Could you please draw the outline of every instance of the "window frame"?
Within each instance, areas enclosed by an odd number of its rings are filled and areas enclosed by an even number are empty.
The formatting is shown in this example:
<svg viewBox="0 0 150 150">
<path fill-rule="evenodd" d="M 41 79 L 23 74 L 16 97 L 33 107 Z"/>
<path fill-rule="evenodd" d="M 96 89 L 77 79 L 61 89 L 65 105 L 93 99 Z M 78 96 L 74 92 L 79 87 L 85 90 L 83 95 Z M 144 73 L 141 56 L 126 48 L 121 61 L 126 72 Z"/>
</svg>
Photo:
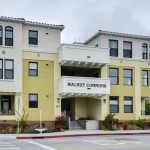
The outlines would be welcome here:
<svg viewBox="0 0 150 150">
<path fill-rule="evenodd" d="M 123 80 L 124 78 L 123 82 L 124 80 L 124 85 L 127 86 L 132 86 L 133 84 L 133 69 L 125 68 L 123 70 Z M 126 77 L 124 71 L 126 70 L 130 70 L 131 72 L 131 77 Z M 125 83 L 125 79 L 131 79 L 131 84 L 130 85 Z"/>
<path fill-rule="evenodd" d="M 29 103 L 29 108 L 38 108 L 38 94 L 36 93 L 29 93 L 28 97 Z M 31 95 L 35 95 L 34 96 L 36 95 L 37 99 L 36 101 L 31 101 L 30 98 Z M 31 102 L 36 102 L 36 104 L 31 104 Z"/>
<path fill-rule="evenodd" d="M 117 68 L 109 67 L 109 72 L 110 84 L 113 85 L 119 85 L 119 68 Z M 117 71 L 117 76 L 110 76 L 110 70 L 112 69 L 116 69 Z M 111 77 L 114 77 L 112 78 L 116 77 L 117 79 L 117 83 L 116 84 L 112 84 L 111 81 Z"/>
<path fill-rule="evenodd" d="M 13 46 L 13 27 L 9 26 L 6 26 L 5 29 L 5 46 Z M 8 30 L 10 32 L 11 30 L 12 34 L 12 38 L 7 38 L 6 33 L 7 35 Z M 12 40 L 11 43 L 12 44 L 7 44 L 10 42 L 7 43 L 7 40 Z M 6 29 L 9 28 L 11 29 Z"/>
<path fill-rule="evenodd" d="M 31 76 L 36 76 L 34 77 L 38 76 L 38 62 L 32 62 L 30 61 L 28 65 L 29 65 L 28 68 L 29 68 L 28 71 L 28 75 Z M 30 64 L 36 64 L 37 65 L 37 69 L 31 69 L 30 68 Z M 34 75 L 30 74 L 30 70 L 34 70 L 35 71 L 36 70 L 36 75 Z"/>
<path fill-rule="evenodd" d="M 149 70 L 142 70 L 142 84 L 144 87 L 149 86 Z M 147 78 L 143 77 L 143 73 L 144 71 L 147 72 Z M 144 81 L 145 78 L 147 80 L 147 84 L 145 86 L 144 84 L 143 80 Z"/>
<path fill-rule="evenodd" d="M 29 45 L 38 45 L 38 32 L 37 30 L 29 30 L 28 35 L 28 39 L 29 41 L 28 40 Z M 32 37 L 30 37 L 30 32 L 35 32 L 37 35 L 37 37 L 36 38 Z M 31 40 L 36 40 L 34 42 Z"/>
<path fill-rule="evenodd" d="M 148 58 L 148 44 L 144 43 L 143 42 L 142 47 L 142 59 L 147 60 Z M 146 51 L 145 53 L 143 48 L 146 47 Z M 145 56 L 146 56 L 146 57 L 145 58 Z"/>
<path fill-rule="evenodd" d="M 109 53 L 111 57 L 118 57 L 118 44 L 118 40 L 109 39 Z M 111 42 L 117 42 L 117 48 L 111 48 Z M 112 55 L 111 51 L 113 51 L 114 53 L 114 50 L 116 54 L 117 52 L 117 55 Z"/>
<path fill-rule="evenodd" d="M 0 32 L 2 32 L 2 36 L 0 38 L 0 45 L 3 45 L 3 28 L 0 24 Z"/>
<path fill-rule="evenodd" d="M 14 60 L 12 59 L 5 59 L 4 62 L 4 71 L 5 69 L 4 73 L 5 75 L 5 79 L 14 79 L 14 64 Z M 12 66 L 13 68 L 11 69 L 6 69 L 6 61 L 12 61 Z M 9 71 L 7 70 L 12 71 L 12 78 L 6 78 L 6 71 Z"/>
<path fill-rule="evenodd" d="M 133 47 L 132 46 L 132 42 L 130 41 L 123 41 L 123 57 L 126 58 L 132 58 L 132 51 Z M 130 43 L 131 45 L 131 49 L 125 49 L 124 47 L 124 43 Z M 127 54 L 129 54 L 130 51 L 130 56 L 127 56 Z M 127 52 L 128 52 L 129 53 L 127 53 Z"/>
<path fill-rule="evenodd" d="M 109 113 L 119 113 L 119 96 L 109 96 Z M 111 111 L 111 106 L 116 106 L 117 107 L 117 111 Z M 110 104 L 110 101 L 117 101 L 117 105 L 113 104 Z M 114 99 L 113 100 L 113 98 L 114 98 Z M 115 100 L 115 98 L 116 98 L 116 99 Z"/>
<path fill-rule="evenodd" d="M 0 67 L 0 69 L 2 72 L 2 78 L 0 78 L 1 79 L 3 79 L 3 72 L 4 74 L 3 68 L 4 70 L 3 64 L 3 62 L 4 64 L 3 59 L 0 59 L 1 62 L 2 60 L 2 70 Z"/>
<path fill-rule="evenodd" d="M 133 96 L 124 96 L 124 109 L 124 113 L 133 113 L 133 101 Z M 132 104 L 132 105 L 126 105 L 128 104 L 125 105 L 125 101 L 130 101 L 130 100 L 126 100 L 129 98 L 131 98 L 131 102 Z M 132 106 L 131 107 L 131 111 L 129 112 L 130 111 L 125 111 L 125 106 Z M 125 100 L 126 97 L 127 99 Z"/>
</svg>

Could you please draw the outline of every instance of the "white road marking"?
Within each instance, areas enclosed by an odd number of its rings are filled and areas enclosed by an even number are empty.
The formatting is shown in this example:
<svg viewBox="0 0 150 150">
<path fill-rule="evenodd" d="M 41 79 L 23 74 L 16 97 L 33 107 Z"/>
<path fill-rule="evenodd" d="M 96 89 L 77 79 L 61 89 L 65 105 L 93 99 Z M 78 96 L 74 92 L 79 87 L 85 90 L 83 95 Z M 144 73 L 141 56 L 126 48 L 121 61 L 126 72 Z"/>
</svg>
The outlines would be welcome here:
<svg viewBox="0 0 150 150">
<path fill-rule="evenodd" d="M 45 145 L 35 142 L 31 141 L 27 140 L 29 141 L 26 140 L 22 140 L 25 142 L 35 145 L 44 149 L 51 150 L 57 150 L 51 147 L 49 147 Z"/>
<path fill-rule="evenodd" d="M 0 146 L 1 147 L 8 147 L 6 146 L 10 147 L 13 147 L 17 145 L 13 145 L 3 144 L 1 145 Z"/>
<path fill-rule="evenodd" d="M 18 147 L 15 147 L 11 148 L 0 148 L 0 150 L 17 150 L 21 148 Z"/>
</svg>

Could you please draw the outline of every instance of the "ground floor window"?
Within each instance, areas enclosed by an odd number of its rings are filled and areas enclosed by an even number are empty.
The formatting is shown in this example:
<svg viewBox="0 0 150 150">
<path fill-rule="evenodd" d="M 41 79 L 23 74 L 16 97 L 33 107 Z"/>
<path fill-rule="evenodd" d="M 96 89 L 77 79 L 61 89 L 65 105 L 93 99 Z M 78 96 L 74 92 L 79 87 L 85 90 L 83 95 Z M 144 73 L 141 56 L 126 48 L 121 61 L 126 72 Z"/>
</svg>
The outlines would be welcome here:
<svg viewBox="0 0 150 150">
<path fill-rule="evenodd" d="M 128 96 L 124 96 L 124 113 L 133 113 L 133 97 Z"/>
<path fill-rule="evenodd" d="M 38 94 L 29 94 L 29 108 L 38 108 Z"/>
<path fill-rule="evenodd" d="M 1 112 L 4 113 L 9 113 L 9 112 L 11 109 L 11 96 L 2 96 L 1 99 Z"/>
<path fill-rule="evenodd" d="M 110 96 L 109 101 L 110 99 L 110 113 L 119 113 L 119 97 L 117 96 Z"/>
</svg>

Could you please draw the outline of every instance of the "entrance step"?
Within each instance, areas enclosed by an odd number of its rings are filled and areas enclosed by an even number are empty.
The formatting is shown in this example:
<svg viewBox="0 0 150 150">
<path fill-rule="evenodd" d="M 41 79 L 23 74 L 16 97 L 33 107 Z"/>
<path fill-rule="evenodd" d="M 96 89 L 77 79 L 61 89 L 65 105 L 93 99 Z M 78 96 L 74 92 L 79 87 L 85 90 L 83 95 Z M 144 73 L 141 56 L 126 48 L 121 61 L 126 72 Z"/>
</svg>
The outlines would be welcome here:
<svg viewBox="0 0 150 150">
<path fill-rule="evenodd" d="M 81 126 L 78 122 L 79 121 L 74 120 L 76 121 L 70 121 L 70 130 L 83 130 Z"/>
</svg>

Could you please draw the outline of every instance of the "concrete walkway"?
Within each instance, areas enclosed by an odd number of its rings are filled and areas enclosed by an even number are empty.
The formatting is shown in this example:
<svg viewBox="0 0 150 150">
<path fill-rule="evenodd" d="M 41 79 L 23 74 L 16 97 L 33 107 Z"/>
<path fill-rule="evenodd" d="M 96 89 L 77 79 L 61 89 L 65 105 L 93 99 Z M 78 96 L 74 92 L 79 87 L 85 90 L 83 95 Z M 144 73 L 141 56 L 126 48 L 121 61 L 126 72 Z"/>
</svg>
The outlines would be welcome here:
<svg viewBox="0 0 150 150">
<path fill-rule="evenodd" d="M 85 130 L 81 130 L 77 131 L 72 131 L 56 132 L 51 133 L 35 134 L 27 134 L 11 135 L 5 135 L 6 137 L 9 136 L 12 138 L 21 139 L 30 139 L 47 138 L 58 138 L 69 137 L 86 136 L 102 136 L 119 135 L 147 135 L 145 134 L 150 135 L 150 130 L 133 130 L 117 131 L 111 131 L 95 130 L 89 130 L 91 131 Z M 1 134 L 0 137 L 2 136 Z"/>
</svg>

